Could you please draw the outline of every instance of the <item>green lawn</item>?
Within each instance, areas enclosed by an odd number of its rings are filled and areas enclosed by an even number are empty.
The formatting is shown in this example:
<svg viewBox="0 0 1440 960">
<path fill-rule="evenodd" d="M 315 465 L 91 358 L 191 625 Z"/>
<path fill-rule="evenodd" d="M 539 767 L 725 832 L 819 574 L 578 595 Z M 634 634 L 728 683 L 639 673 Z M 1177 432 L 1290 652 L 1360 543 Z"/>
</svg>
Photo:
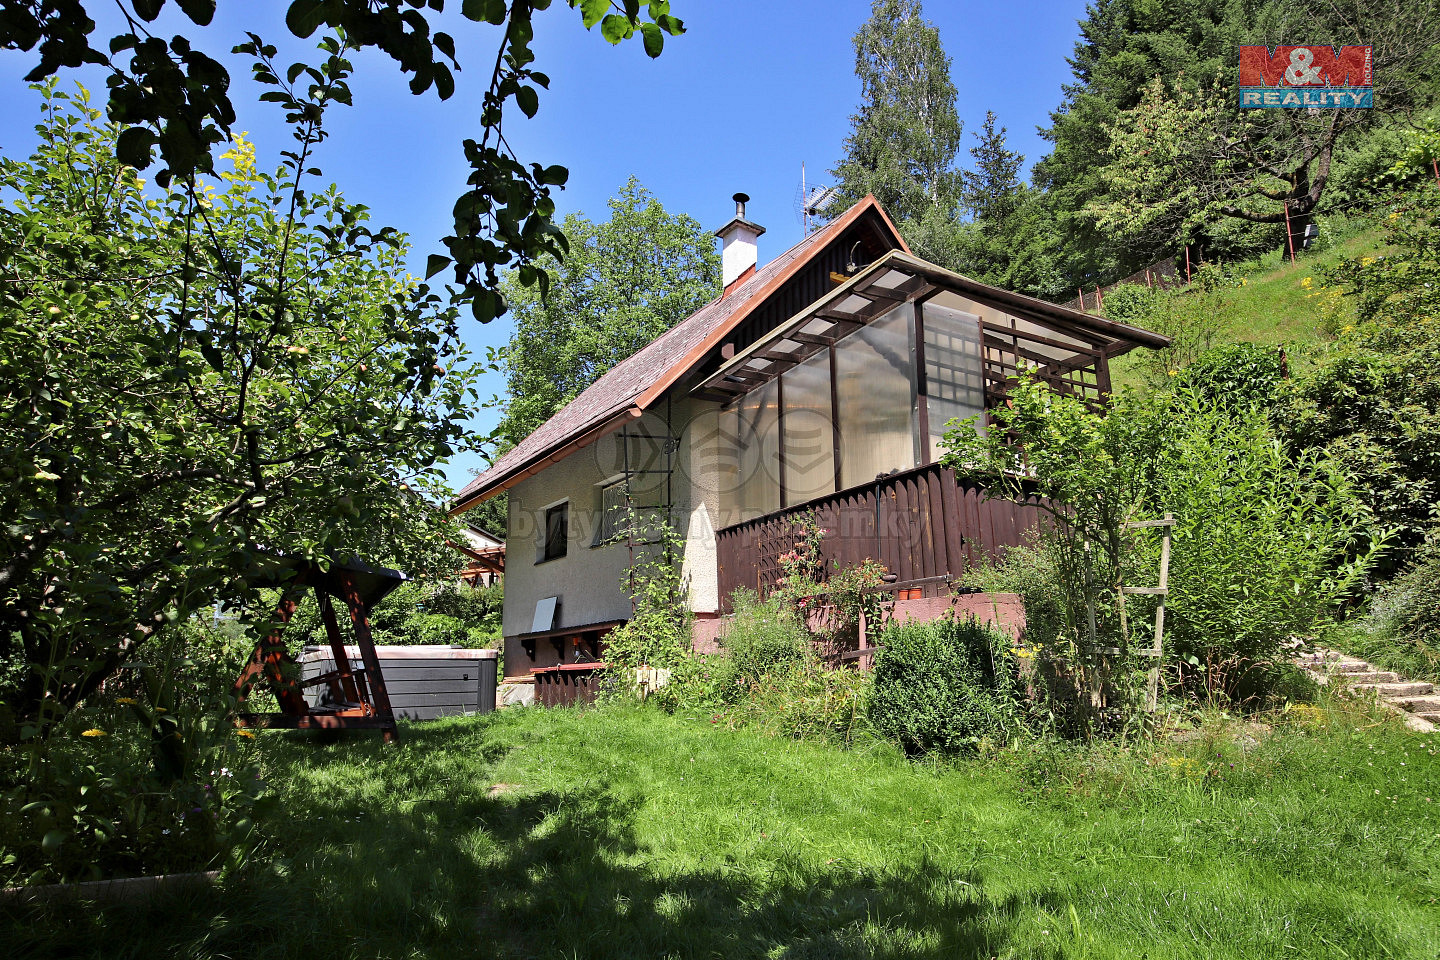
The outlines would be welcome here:
<svg viewBox="0 0 1440 960">
<path fill-rule="evenodd" d="M 406 727 L 393 748 L 362 736 L 329 746 L 274 733 L 263 744 L 270 777 L 291 814 L 271 849 L 213 893 L 142 910 L 10 909 L 0 932 L 7 956 L 200 957 L 695 957 L 699 958 L 1000 957 L 1435 957 L 1440 950 L 1439 738 L 1413 735 L 1369 717 L 1342 719 L 1307 706 L 1255 740 L 1223 733 L 1160 749 L 1028 747 L 993 758 L 939 766 L 909 763 L 884 747 L 856 750 L 780 740 L 642 709 L 528 710 Z"/>
</svg>

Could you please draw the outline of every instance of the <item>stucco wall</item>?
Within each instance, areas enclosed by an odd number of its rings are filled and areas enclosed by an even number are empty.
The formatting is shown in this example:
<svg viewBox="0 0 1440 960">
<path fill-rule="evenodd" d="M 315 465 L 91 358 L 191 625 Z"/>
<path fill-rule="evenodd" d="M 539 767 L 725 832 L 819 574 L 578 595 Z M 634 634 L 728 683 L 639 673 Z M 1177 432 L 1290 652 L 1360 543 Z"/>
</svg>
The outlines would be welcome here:
<svg viewBox="0 0 1440 960">
<path fill-rule="evenodd" d="M 600 521 L 600 488 L 624 473 L 624 443 L 616 433 L 595 442 L 512 487 L 506 541 L 507 562 L 503 630 L 507 639 L 532 631 L 536 603 L 547 596 L 560 597 L 555 627 L 570 627 L 628 618 L 632 605 L 621 584 L 630 556 L 626 543 L 592 546 Z M 704 614 L 719 609 L 716 531 L 719 494 L 714 474 L 719 448 L 715 434 L 715 405 L 681 397 L 669 405 L 670 431 L 680 442 L 672 457 L 669 496 L 686 548 L 682 569 L 692 610 Z M 631 468 L 654 471 L 632 477 L 632 495 L 639 506 L 661 504 L 667 498 L 664 449 L 658 442 L 631 440 Z M 569 529 L 566 556 L 539 563 L 545 511 L 559 501 L 569 502 Z M 533 664 L 518 642 L 506 641 L 507 676 L 522 676 L 530 667 L 556 661 L 552 647 L 542 640 Z M 628 424 L 627 430 L 659 437 L 666 435 L 666 406 L 662 401 L 656 411 Z"/>
</svg>

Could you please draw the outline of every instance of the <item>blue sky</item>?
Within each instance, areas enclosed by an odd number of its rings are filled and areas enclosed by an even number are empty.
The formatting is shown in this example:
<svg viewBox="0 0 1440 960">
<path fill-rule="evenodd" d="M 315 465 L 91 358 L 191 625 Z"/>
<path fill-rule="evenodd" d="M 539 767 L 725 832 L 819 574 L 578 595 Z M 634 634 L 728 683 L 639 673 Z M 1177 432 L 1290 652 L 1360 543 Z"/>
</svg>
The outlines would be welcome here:
<svg viewBox="0 0 1440 960">
<path fill-rule="evenodd" d="M 536 19 L 536 67 L 552 77 L 536 118 L 507 120 L 506 136 L 525 160 L 567 165 L 571 183 L 558 197 L 559 215 L 576 211 L 603 218 L 607 199 L 633 174 L 673 212 L 686 212 L 713 229 L 733 215 L 732 194 L 741 190 L 753 197 L 747 215 L 768 230 L 760 242 L 762 263 L 795 242 L 802 233 L 793 209 L 803 161 L 811 182 L 828 182 L 860 97 L 850 38 L 871 11 L 868 0 L 766 2 L 762 0 L 671 0 L 689 31 L 668 41 L 658 61 L 646 58 L 637 39 L 613 48 L 581 26 L 578 14 L 558 0 Z M 467 175 L 459 143 L 478 129 L 479 103 L 498 34 L 449 14 L 440 19 L 457 40 L 463 69 L 451 100 L 411 95 L 391 62 L 374 53 L 356 58 L 355 108 L 336 110 L 318 165 L 353 200 L 369 205 L 376 225 L 392 225 L 411 235 L 415 273 L 450 230 L 450 211 Z M 1029 165 L 1045 152 L 1037 132 L 1061 97 L 1084 0 L 930 2 L 924 6 L 948 50 L 968 147 L 988 108 L 995 111 Z M 290 141 L 274 105 L 261 104 L 246 61 L 227 52 L 250 29 L 281 48 L 281 63 L 312 55 L 313 43 L 290 38 L 282 22 L 287 0 L 222 0 L 215 22 L 203 31 L 165 14 L 159 29 L 180 30 L 229 67 L 239 123 L 272 167 Z M 25 94 L 21 78 L 33 66 L 34 54 L 0 53 L 0 152 L 25 156 L 34 144 L 35 99 Z M 484 327 L 471 323 L 465 335 L 474 348 L 505 343 L 512 329 L 505 318 Z M 462 486 L 481 460 L 459 456 L 446 470 L 453 485 Z M 116 34 L 108 3 L 92 0 L 100 38 Z M 496 415 L 487 410 L 475 422 L 488 429 Z M 100 96 L 104 79 L 82 74 Z M 486 392 L 502 391 L 504 382 L 494 377 Z"/>
</svg>

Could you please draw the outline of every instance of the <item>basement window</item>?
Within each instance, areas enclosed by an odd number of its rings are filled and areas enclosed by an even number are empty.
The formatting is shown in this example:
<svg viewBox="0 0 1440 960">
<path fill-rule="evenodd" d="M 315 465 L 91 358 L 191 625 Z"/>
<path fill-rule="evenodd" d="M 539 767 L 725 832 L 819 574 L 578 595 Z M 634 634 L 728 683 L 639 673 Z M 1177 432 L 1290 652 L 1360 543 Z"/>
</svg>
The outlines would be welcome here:
<svg viewBox="0 0 1440 960">
<path fill-rule="evenodd" d="M 563 557 L 567 554 L 568 540 L 568 501 L 546 509 L 544 515 L 544 537 L 540 560 L 542 562 Z"/>
</svg>

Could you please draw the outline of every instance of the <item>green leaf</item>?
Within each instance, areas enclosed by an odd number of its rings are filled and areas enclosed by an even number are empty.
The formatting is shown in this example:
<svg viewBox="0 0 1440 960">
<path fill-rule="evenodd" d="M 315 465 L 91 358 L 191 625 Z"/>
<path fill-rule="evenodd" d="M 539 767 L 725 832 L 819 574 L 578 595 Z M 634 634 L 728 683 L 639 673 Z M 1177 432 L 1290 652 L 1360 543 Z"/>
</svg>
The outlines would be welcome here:
<svg viewBox="0 0 1440 960">
<path fill-rule="evenodd" d="M 164 5 L 165 0 L 134 0 L 132 5 L 137 16 L 148 22 L 153 22 L 158 16 Z"/>
<path fill-rule="evenodd" d="M 300 38 L 308 38 L 318 27 L 323 20 L 323 3 L 319 0 L 294 0 L 286 13 L 286 25 L 294 35 Z"/>
<path fill-rule="evenodd" d="M 601 28 L 602 34 L 607 41 L 613 44 L 617 44 L 633 35 L 633 24 L 625 17 L 615 14 L 608 14 L 601 22 Z"/>
<path fill-rule="evenodd" d="M 116 143 L 116 156 L 121 163 L 139 170 L 145 169 L 151 162 L 151 149 L 159 140 L 154 132 L 144 127 L 132 127 L 123 131 L 119 136 Z"/>
<path fill-rule="evenodd" d="M 205 26 L 210 24 L 216 9 L 216 0 L 177 0 L 178 5 L 191 20 L 198 25 Z"/>
<path fill-rule="evenodd" d="M 48 832 L 44 835 L 41 844 L 42 851 L 49 856 L 55 855 L 63 843 L 69 836 L 68 832 L 63 830 L 56 829 Z"/>
<path fill-rule="evenodd" d="M 430 254 L 427 259 L 425 279 L 428 280 L 442 271 L 452 263 L 451 259 L 442 255 L 436 254 Z"/>
<path fill-rule="evenodd" d="M 463 17 L 476 22 L 487 22 L 497 26 L 504 23 L 508 14 L 504 0 L 464 0 L 461 10 Z"/>
<path fill-rule="evenodd" d="M 610 0 L 581 0 L 580 7 L 584 26 L 588 29 L 592 27 L 604 17 L 610 8 Z"/>
<path fill-rule="evenodd" d="M 641 27 L 644 49 L 647 55 L 652 58 L 656 58 L 660 56 L 663 49 L 664 39 L 664 34 L 655 23 L 643 23 Z"/>
<path fill-rule="evenodd" d="M 533 118 L 538 111 L 538 95 L 534 88 L 526 86 L 519 89 L 515 94 L 516 102 L 527 117 Z"/>
</svg>

